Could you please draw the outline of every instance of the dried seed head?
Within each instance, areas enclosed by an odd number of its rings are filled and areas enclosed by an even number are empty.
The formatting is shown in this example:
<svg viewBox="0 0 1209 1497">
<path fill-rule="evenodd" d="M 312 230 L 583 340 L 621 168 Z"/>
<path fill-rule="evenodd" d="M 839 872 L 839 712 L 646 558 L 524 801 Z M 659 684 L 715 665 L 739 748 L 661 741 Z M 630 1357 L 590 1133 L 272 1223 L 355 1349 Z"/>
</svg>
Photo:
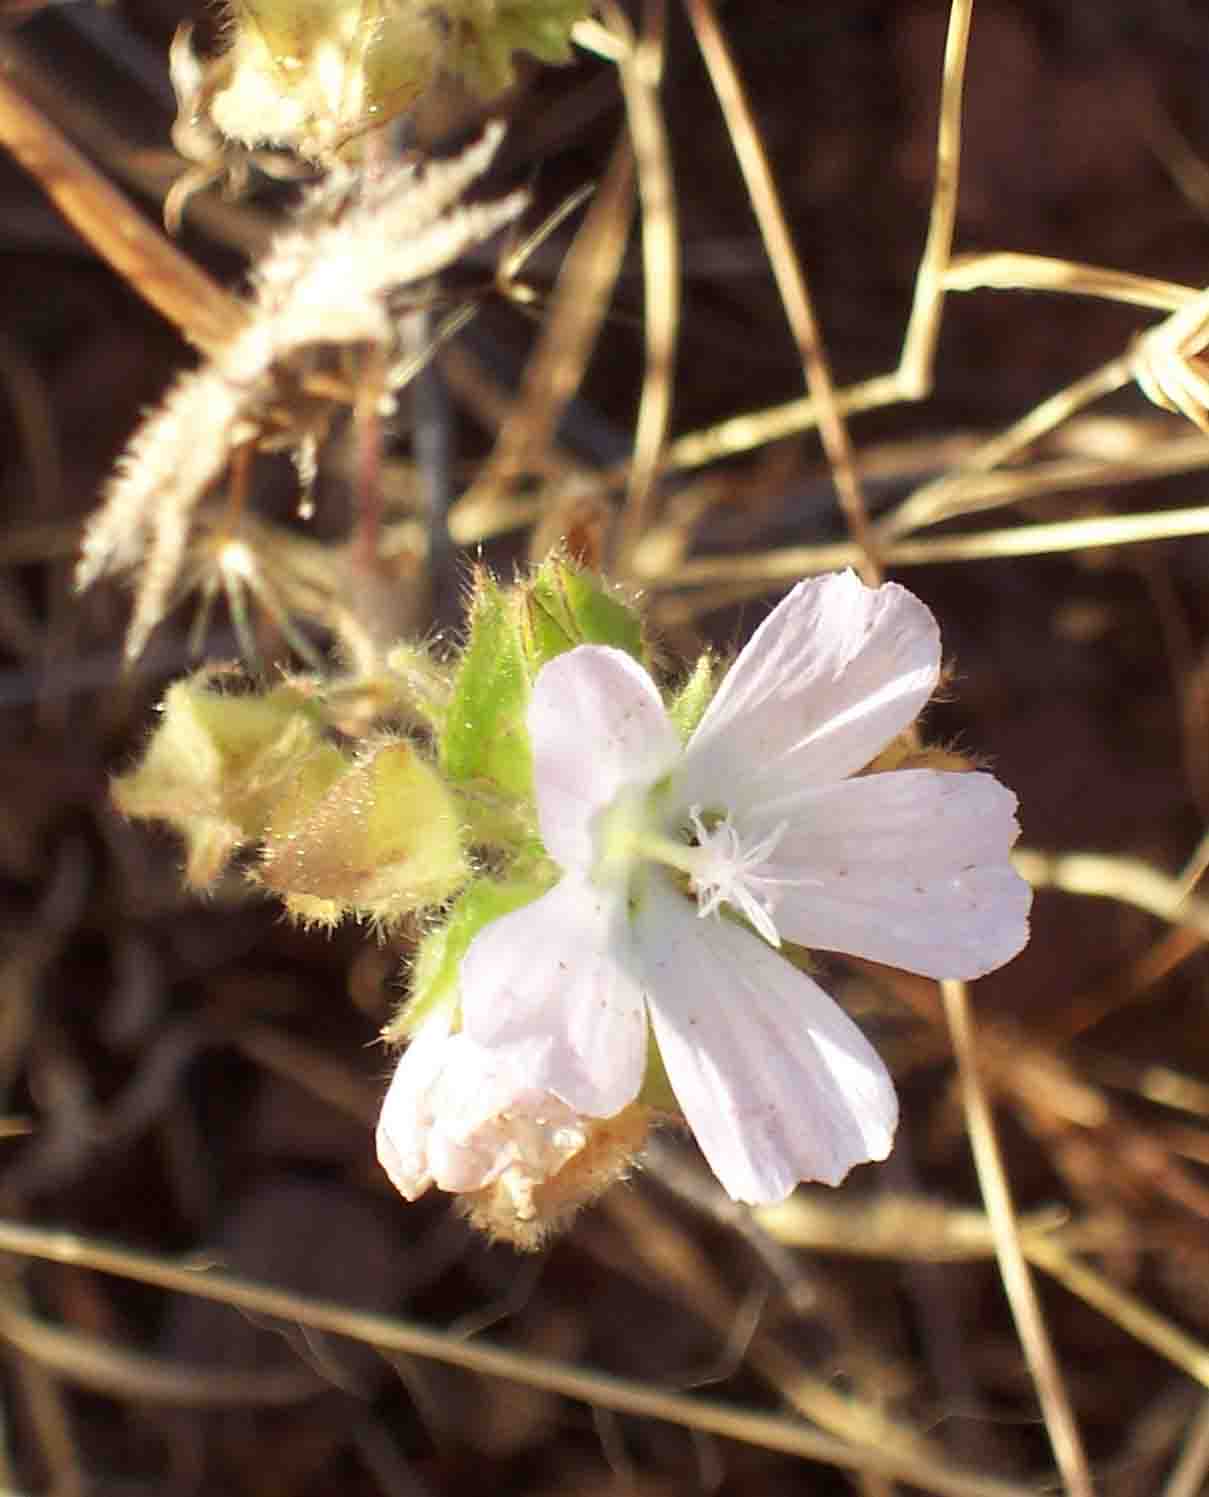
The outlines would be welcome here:
<svg viewBox="0 0 1209 1497">
<path fill-rule="evenodd" d="M 657 1114 L 637 1102 L 610 1119 L 580 1118 L 575 1143 L 560 1166 L 544 1176 L 516 1168 L 504 1171 L 490 1186 L 461 1198 L 461 1206 L 470 1222 L 493 1239 L 505 1241 L 524 1251 L 537 1251 L 555 1234 L 567 1227 L 579 1210 L 597 1200 L 608 1187 L 629 1175 L 644 1147 Z"/>
</svg>

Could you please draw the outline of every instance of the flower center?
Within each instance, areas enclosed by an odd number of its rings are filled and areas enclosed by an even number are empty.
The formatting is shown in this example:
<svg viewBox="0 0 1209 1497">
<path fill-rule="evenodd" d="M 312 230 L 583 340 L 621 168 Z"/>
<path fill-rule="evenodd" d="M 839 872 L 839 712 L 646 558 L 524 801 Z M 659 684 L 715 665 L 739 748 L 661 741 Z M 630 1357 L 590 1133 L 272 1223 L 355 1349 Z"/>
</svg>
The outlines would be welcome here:
<svg viewBox="0 0 1209 1497">
<path fill-rule="evenodd" d="M 721 904 L 728 903 L 741 912 L 769 945 L 780 948 L 780 937 L 773 919 L 774 897 L 770 891 L 775 880 L 759 872 L 784 834 L 788 823 L 783 822 L 758 843 L 745 849 L 738 830 L 728 815 L 708 823 L 702 819 L 700 806 L 693 806 L 689 814 L 697 845 L 687 850 L 693 866 L 689 870 L 697 895 L 700 917 L 715 914 Z"/>
<path fill-rule="evenodd" d="M 778 949 L 781 943 L 773 917 L 775 878 L 760 872 L 784 834 L 787 823 L 782 823 L 756 844 L 745 848 L 740 833 L 728 814 L 702 813 L 701 806 L 693 806 L 688 813 L 694 844 L 667 835 L 658 806 L 658 797 L 650 793 L 627 793 L 618 798 L 602 818 L 594 877 L 602 884 L 630 884 L 642 863 L 656 863 L 685 875 L 690 882 L 702 918 L 716 914 L 724 903 L 742 914 L 765 940 Z"/>
</svg>

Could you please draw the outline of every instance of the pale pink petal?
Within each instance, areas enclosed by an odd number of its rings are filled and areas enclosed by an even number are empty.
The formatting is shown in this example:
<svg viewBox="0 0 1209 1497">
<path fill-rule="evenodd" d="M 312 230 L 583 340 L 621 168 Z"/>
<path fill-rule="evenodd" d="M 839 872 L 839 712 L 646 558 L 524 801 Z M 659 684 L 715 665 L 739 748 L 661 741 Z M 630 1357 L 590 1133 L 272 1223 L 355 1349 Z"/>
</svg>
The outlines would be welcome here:
<svg viewBox="0 0 1209 1497">
<path fill-rule="evenodd" d="M 812 792 L 801 804 L 762 872 L 771 879 L 772 915 L 782 938 L 810 947 L 853 954 L 936 978 L 973 978 L 997 968 L 1019 952 L 1027 940 L 1031 889 L 1010 866 L 1009 851 L 1018 834 L 1015 796 L 987 774 L 912 770 L 859 777 Z"/>
<path fill-rule="evenodd" d="M 625 652 L 605 646 L 579 646 L 544 665 L 535 682 L 527 720 L 533 748 L 535 781 L 541 837 L 549 853 L 564 870 L 590 871 L 596 854 L 592 822 L 598 812 L 611 805 L 626 786 L 647 788 L 670 770 L 680 754 L 680 741 L 648 673 Z"/>
<path fill-rule="evenodd" d="M 464 1028 L 477 1043 L 494 1046 L 541 1038 L 550 1042 L 546 1068 L 533 1082 L 590 1116 L 613 1116 L 636 1097 L 645 1068 L 647 1030 L 641 986 L 635 974 L 625 891 L 605 891 L 574 875 L 569 875 L 538 901 L 489 923 L 472 941 L 460 969 Z"/>
<path fill-rule="evenodd" d="M 536 1040 L 492 1048 L 477 1045 L 463 1033 L 450 1034 L 450 1015 L 446 1010 L 425 1024 L 402 1057 L 384 1103 L 377 1134 L 379 1159 L 397 1189 L 409 1200 L 417 1199 L 432 1185 L 451 1193 L 478 1191 L 508 1173 L 519 1199 L 527 1189 L 557 1172 L 584 1144 L 586 1136 L 582 1118 L 535 1083 L 546 1067 L 549 1041 Z"/>
<path fill-rule="evenodd" d="M 929 609 L 910 593 L 893 582 L 870 590 L 850 571 L 800 582 L 759 627 L 726 676 L 689 743 L 674 784 L 677 806 L 727 807 L 739 821 L 750 806 L 811 785 L 833 783 L 863 768 L 920 713 L 938 683 L 941 655 L 938 627 Z"/>
<path fill-rule="evenodd" d="M 544 1072 L 549 1041 L 539 1040 L 497 1047 L 479 1046 L 463 1032 L 448 1039 L 441 1077 L 431 1096 L 435 1120 L 429 1136 L 428 1167 L 434 1184 L 451 1193 L 475 1191 L 493 1182 L 507 1169 L 532 1181 L 552 1175 L 585 1140 L 576 1114 L 534 1082 Z"/>
<path fill-rule="evenodd" d="M 420 1029 L 401 1057 L 383 1102 L 376 1133 L 377 1158 L 394 1185 L 407 1200 L 417 1200 L 433 1182 L 428 1166 L 428 1142 L 434 1119 L 431 1097 L 442 1069 L 452 1019 L 447 1010 L 435 1013 Z"/>
<path fill-rule="evenodd" d="M 725 920 L 699 921 L 691 905 L 668 887 L 652 891 L 639 916 L 639 944 L 649 988 L 652 1024 L 669 1080 L 709 1165 L 732 1198 L 754 1204 L 781 1201 L 800 1180 L 838 1184 L 854 1165 L 888 1155 L 897 1121 L 897 1101 L 892 1081 L 873 1047 L 843 1011 L 812 981 L 751 933 Z"/>
</svg>

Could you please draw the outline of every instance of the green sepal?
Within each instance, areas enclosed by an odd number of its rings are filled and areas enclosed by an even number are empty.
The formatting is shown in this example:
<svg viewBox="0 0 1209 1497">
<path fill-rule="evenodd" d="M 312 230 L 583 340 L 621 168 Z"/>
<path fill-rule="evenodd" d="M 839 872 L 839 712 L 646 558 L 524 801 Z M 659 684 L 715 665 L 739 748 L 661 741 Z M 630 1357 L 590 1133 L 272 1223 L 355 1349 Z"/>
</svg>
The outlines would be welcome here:
<svg viewBox="0 0 1209 1497">
<path fill-rule="evenodd" d="M 663 1113 L 682 1115 L 682 1111 L 669 1079 L 653 1029 L 648 1022 L 648 1037 L 646 1066 L 637 1101 L 646 1106 L 654 1108 Z"/>
<path fill-rule="evenodd" d="M 581 644 L 607 645 L 623 650 L 645 666 L 648 662 L 639 615 L 610 591 L 600 579 L 559 554 L 544 561 L 530 580 L 519 587 L 521 637 L 527 665 L 532 679 L 549 660 Z"/>
<path fill-rule="evenodd" d="M 779 955 L 797 970 L 809 976 L 817 974 L 819 967 L 818 961 L 811 949 L 783 939 L 778 951 Z"/>
<path fill-rule="evenodd" d="M 492 849 L 506 856 L 509 866 L 531 866 L 546 859 L 537 828 L 536 808 L 530 799 L 519 799 L 480 782 L 470 785 L 446 783 L 454 799 L 467 846 Z"/>
<path fill-rule="evenodd" d="M 511 85 L 514 77 L 513 54 L 523 51 L 547 63 L 566 62 L 570 57 L 570 33 L 573 26 L 591 10 L 591 0 L 448 0 L 444 8 L 450 36 L 444 59 L 446 68 L 460 75 L 463 81 L 482 98 L 489 98 Z"/>
<path fill-rule="evenodd" d="M 532 757 L 525 722 L 529 685 L 509 596 L 485 570 L 477 570 L 468 615 L 468 640 L 456 671 L 450 704 L 439 746 L 441 769 L 454 784 L 486 779 L 510 795 L 528 799 L 532 785 Z"/>
<path fill-rule="evenodd" d="M 687 742 L 699 723 L 714 695 L 716 687 L 715 678 L 716 663 L 713 656 L 706 652 L 699 659 L 691 674 L 675 694 L 668 710 L 682 741 Z"/>
<path fill-rule="evenodd" d="M 451 694 L 450 672 L 421 644 L 402 641 L 392 646 L 387 655 L 385 674 L 403 711 L 419 720 L 431 732 L 440 733 L 448 722 Z"/>
<path fill-rule="evenodd" d="M 468 614 L 468 640 L 456 671 L 452 693 L 440 738 L 440 763 L 452 784 L 487 783 L 522 802 L 532 799 L 532 758 L 525 720 L 531 686 L 546 663 L 582 643 L 618 647 L 645 664 L 641 622 L 636 612 L 612 594 L 600 580 L 559 555 L 546 561 L 529 579 L 505 590 L 483 570 L 477 571 Z"/>
<path fill-rule="evenodd" d="M 458 976 L 461 963 L 474 937 L 491 922 L 532 902 L 549 890 L 550 881 L 530 878 L 502 880 L 482 878 L 467 887 L 455 901 L 441 924 L 428 931 L 418 944 L 411 971 L 409 999 L 382 1035 L 395 1044 L 414 1034 L 420 1025 L 442 1006 L 458 1002 Z"/>
</svg>

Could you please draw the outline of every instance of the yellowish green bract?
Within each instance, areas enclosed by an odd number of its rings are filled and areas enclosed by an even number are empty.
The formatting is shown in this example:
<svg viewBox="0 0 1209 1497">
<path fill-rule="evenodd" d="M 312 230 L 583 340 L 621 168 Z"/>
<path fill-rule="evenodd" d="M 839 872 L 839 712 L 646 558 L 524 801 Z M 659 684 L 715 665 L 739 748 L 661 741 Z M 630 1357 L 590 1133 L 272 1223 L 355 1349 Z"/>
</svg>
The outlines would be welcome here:
<svg viewBox="0 0 1209 1497">
<path fill-rule="evenodd" d="M 523 52 L 550 63 L 569 59 L 571 27 L 591 8 L 584 0 L 451 0 L 438 6 L 414 0 L 229 0 L 231 45 L 219 61 L 210 109 L 213 121 L 228 138 L 249 146 L 272 144 L 287 147 L 318 160 L 341 150 L 365 130 L 407 111 L 442 77 L 453 77 L 472 93 L 486 100 L 512 84 L 515 54 Z"/>
</svg>

